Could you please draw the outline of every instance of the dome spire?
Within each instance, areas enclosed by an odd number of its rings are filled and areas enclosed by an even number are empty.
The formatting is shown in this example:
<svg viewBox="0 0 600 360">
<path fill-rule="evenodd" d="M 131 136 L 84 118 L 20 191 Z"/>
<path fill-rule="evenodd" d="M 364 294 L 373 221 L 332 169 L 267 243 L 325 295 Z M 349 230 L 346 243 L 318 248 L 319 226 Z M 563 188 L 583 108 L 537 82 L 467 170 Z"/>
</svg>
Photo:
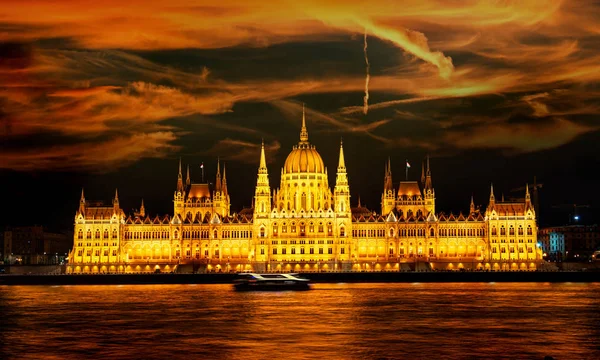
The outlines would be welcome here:
<svg viewBox="0 0 600 360">
<path fill-rule="evenodd" d="M 305 113 L 305 107 L 303 102 L 302 115 L 302 125 L 300 135 L 300 141 L 303 142 L 308 142 L 308 134 L 306 126 Z"/>
</svg>

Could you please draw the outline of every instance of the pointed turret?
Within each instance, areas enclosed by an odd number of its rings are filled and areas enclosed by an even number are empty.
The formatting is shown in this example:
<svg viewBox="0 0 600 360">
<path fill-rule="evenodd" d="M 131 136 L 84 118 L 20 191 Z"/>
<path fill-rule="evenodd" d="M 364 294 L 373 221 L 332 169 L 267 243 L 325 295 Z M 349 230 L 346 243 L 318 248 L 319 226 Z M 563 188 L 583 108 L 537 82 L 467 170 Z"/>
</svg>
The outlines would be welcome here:
<svg viewBox="0 0 600 360">
<path fill-rule="evenodd" d="M 305 143 L 308 142 L 308 134 L 306 125 L 305 114 L 305 108 L 303 103 L 302 123 L 302 125 L 300 135 L 300 141 L 301 143 Z"/>
<path fill-rule="evenodd" d="M 221 175 L 220 168 L 220 161 L 218 158 L 217 163 L 217 169 L 215 185 L 215 191 L 221 191 L 222 187 Z"/>
<path fill-rule="evenodd" d="M 475 212 L 475 207 L 473 195 L 471 197 L 470 210 L 470 214 L 476 213 Z"/>
<path fill-rule="evenodd" d="M 119 202 L 118 193 L 118 189 L 115 190 L 115 195 L 113 201 L 113 202 L 114 211 L 116 214 L 119 209 Z"/>
<path fill-rule="evenodd" d="M 340 145 L 340 152 L 337 172 L 336 179 L 336 184 L 334 189 L 335 205 L 335 210 L 338 214 L 343 216 L 349 214 L 350 210 L 350 198 L 348 180 L 344 158 L 343 149 L 343 143 L 341 140 Z"/>
<path fill-rule="evenodd" d="M 526 184 L 525 190 L 526 188 L 525 201 L 525 209 L 528 210 L 533 208 L 530 195 L 528 184 Z M 535 213 L 535 208 L 534 211 Z"/>
<path fill-rule="evenodd" d="M 395 199 L 395 192 L 393 186 L 391 166 L 391 161 L 389 156 L 388 158 L 385 171 L 384 184 L 384 188 L 381 200 L 381 207 L 382 215 L 386 215 L 390 213 L 394 209 Z"/>
<path fill-rule="evenodd" d="M 144 201 L 142 197 L 141 204 L 139 211 L 140 217 L 144 217 L 146 216 L 145 211 Z"/>
<path fill-rule="evenodd" d="M 421 182 L 423 189 L 425 189 L 425 182 L 426 178 L 425 177 L 425 163 L 423 160 L 422 165 Z"/>
<path fill-rule="evenodd" d="M 228 192 L 227 187 L 226 173 L 226 169 L 225 162 L 223 168 L 222 186 L 222 191 L 225 196 L 227 196 Z"/>
<path fill-rule="evenodd" d="M 257 184 L 255 189 L 254 206 L 254 218 L 260 217 L 264 218 L 268 216 L 271 210 L 271 192 L 269 183 L 268 170 L 266 164 L 266 158 L 265 154 L 264 141 L 262 141 L 261 146 L 260 162 L 258 171 Z"/>
<path fill-rule="evenodd" d="M 182 170 L 181 157 L 179 160 L 179 167 L 177 185 L 177 192 L 183 192 L 183 185 Z"/>
<path fill-rule="evenodd" d="M 189 163 L 187 166 L 186 184 L 186 186 L 190 186 L 191 184 L 190 174 Z"/>
<path fill-rule="evenodd" d="M 432 181 L 431 176 L 431 172 L 429 162 L 429 156 L 427 156 L 427 166 L 425 180 L 424 188 L 427 192 L 427 190 L 431 190 L 433 191 Z"/>
<path fill-rule="evenodd" d="M 338 166 L 338 171 L 339 173 L 341 169 L 342 170 L 345 172 L 346 169 L 344 156 L 343 149 L 343 140 L 341 140 L 340 143 L 340 150 Z"/>
<path fill-rule="evenodd" d="M 495 198 L 493 186 L 493 182 L 491 185 L 491 186 L 489 202 L 489 208 L 493 207 L 495 204 Z"/>
<path fill-rule="evenodd" d="M 85 214 L 85 206 L 86 204 L 84 194 L 84 189 L 82 188 L 80 200 L 79 211 L 78 209 L 79 213 L 86 215 Z"/>
<path fill-rule="evenodd" d="M 361 208 L 361 199 L 359 194 L 358 201 L 358 208 Z"/>
<path fill-rule="evenodd" d="M 392 175 L 391 168 L 391 161 L 389 157 L 388 158 L 388 159 L 386 167 L 384 182 L 384 193 L 386 193 L 391 190 L 393 191 Z"/>
<path fill-rule="evenodd" d="M 263 169 L 265 174 L 267 171 L 266 160 L 264 146 L 264 139 L 261 144 L 261 151 L 259 167 L 259 175 Z"/>
</svg>

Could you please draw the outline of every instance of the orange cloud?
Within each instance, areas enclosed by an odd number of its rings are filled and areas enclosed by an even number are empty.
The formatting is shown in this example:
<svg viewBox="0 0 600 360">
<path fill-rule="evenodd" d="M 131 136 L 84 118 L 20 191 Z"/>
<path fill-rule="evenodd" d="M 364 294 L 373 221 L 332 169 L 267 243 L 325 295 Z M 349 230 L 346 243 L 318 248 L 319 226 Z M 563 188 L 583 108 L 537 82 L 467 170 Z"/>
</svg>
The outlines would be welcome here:
<svg viewBox="0 0 600 360">
<path fill-rule="evenodd" d="M 224 160 L 245 162 L 244 163 L 258 165 L 260 157 L 261 144 L 257 142 L 251 142 L 231 139 L 230 137 L 219 141 L 203 154 L 208 156 L 219 157 Z M 275 160 L 275 156 L 281 148 L 281 144 L 276 140 L 270 143 L 265 143 L 265 155 L 267 163 L 271 163 Z"/>
<path fill-rule="evenodd" d="M 144 158 L 161 158 L 172 152 L 178 151 L 181 147 L 171 144 L 178 138 L 173 132 L 153 132 L 155 133 L 136 134 L 129 136 L 121 136 L 107 141 L 91 142 L 81 144 L 56 146 L 42 149 L 33 147 L 26 150 L 6 151 L 0 157 L 0 168 L 22 171 L 59 170 L 106 172 L 132 164 Z"/>
<path fill-rule="evenodd" d="M 585 1 L 530 0 L 491 2 L 468 0 L 459 2 L 448 0 L 371 1 L 339 0 L 293 2 L 228 0 L 205 7 L 192 0 L 72 1 L 5 0 L 0 9 L 0 41 L 18 45 L 0 46 L 0 112 L 3 136 L 17 136 L 49 131 L 82 139 L 92 139 L 120 132 L 130 139 L 151 134 L 172 134 L 174 142 L 181 133 L 163 123 L 166 119 L 201 114 L 206 125 L 257 136 L 261 134 L 250 126 L 219 122 L 212 116 L 236 110 L 234 105 L 241 102 L 270 102 L 291 119 L 298 120 L 299 103 L 292 98 L 307 94 L 358 93 L 361 98 L 365 88 L 364 74 L 306 75 L 281 79 L 247 77 L 243 79 L 225 81 L 221 73 L 199 63 L 195 73 L 156 63 L 133 54 L 128 50 L 207 49 L 262 47 L 289 42 L 324 42 L 364 35 L 365 28 L 369 37 L 369 120 L 362 117 L 363 107 L 360 102 L 329 114 L 308 108 L 311 118 L 335 131 L 361 133 L 388 145 L 417 144 L 430 148 L 437 146 L 435 141 L 397 140 L 384 130 L 396 121 L 380 115 L 386 108 L 394 107 L 397 115 L 411 113 L 403 108 L 422 102 L 434 106 L 436 100 L 470 98 L 493 94 L 506 97 L 504 113 L 479 117 L 487 120 L 464 128 L 464 136 L 480 136 L 489 142 L 471 139 L 458 144 L 456 126 L 471 115 L 448 116 L 440 122 L 442 143 L 466 148 L 483 146 L 510 148 L 516 151 L 532 151 L 562 144 L 595 127 L 576 123 L 571 115 L 599 113 L 594 89 L 600 79 L 598 45 L 600 5 Z M 550 117 L 556 126 L 537 133 L 545 139 L 528 144 L 519 134 L 536 134 L 527 126 L 507 123 L 507 112 L 524 112 L 537 118 Z M 69 39 L 69 50 L 18 44 L 41 40 Z M 397 58 L 397 67 L 382 68 L 378 57 Z M 355 62 L 363 72 L 363 56 L 344 61 Z M 390 48 L 378 53 L 376 38 Z M 174 149 L 162 146 L 162 157 Z M 130 156 L 125 150 L 114 153 Z M 558 94 L 557 88 L 570 90 Z M 122 139 L 112 145 L 126 144 Z M 364 45 L 357 41 L 357 50 Z"/>
</svg>

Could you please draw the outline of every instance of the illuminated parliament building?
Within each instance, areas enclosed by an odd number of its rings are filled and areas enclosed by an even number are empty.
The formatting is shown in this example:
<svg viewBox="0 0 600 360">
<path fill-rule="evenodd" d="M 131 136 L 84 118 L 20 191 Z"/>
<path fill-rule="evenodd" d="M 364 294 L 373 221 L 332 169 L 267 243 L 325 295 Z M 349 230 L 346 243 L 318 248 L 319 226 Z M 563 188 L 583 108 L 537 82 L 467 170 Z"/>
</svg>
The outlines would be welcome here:
<svg viewBox="0 0 600 360">
<path fill-rule="evenodd" d="M 476 209 L 472 198 L 469 212 L 464 214 L 436 213 L 435 203 L 436 197 L 428 160 L 423 167 L 421 181 L 401 181 L 397 188 L 393 186 L 391 167 L 388 159 L 383 184 L 380 213 L 376 213 L 362 206 L 351 207 L 350 190 L 342 143 L 340 148 L 336 179 L 333 188 L 329 186 L 327 169 L 315 146 L 310 143 L 303 113 L 300 140 L 289 154 L 281 171 L 281 180 L 278 188 L 271 188 L 263 144 L 261 150 L 253 206 L 231 214 L 225 167 L 218 165 L 214 184 L 192 182 L 188 170 L 184 180 L 180 161 L 172 215 L 148 216 L 143 203 L 135 214 L 129 216 L 121 209 L 117 192 L 110 207 L 87 202 L 82 191 L 79 207 L 75 215 L 74 242 L 67 271 L 71 273 L 119 273 L 191 271 L 207 272 L 256 271 L 384 271 L 473 269 L 478 270 L 534 270 L 541 259 L 541 251 L 537 245 L 536 213 L 526 186 L 524 202 L 496 201 L 492 186 L 486 211 Z"/>
</svg>

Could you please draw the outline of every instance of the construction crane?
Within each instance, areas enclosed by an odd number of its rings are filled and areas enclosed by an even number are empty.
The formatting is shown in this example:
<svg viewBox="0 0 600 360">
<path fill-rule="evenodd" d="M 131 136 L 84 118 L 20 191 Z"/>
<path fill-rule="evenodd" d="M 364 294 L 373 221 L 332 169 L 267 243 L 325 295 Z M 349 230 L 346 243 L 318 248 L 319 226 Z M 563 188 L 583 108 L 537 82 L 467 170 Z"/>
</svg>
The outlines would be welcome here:
<svg viewBox="0 0 600 360">
<path fill-rule="evenodd" d="M 542 188 L 543 187 L 543 183 L 537 183 L 537 179 L 535 175 L 533 179 L 533 184 L 528 185 L 529 189 L 532 194 L 533 205 L 537 215 L 536 220 L 539 216 L 539 197 L 538 190 Z M 510 192 L 524 192 L 525 190 L 525 186 L 520 187 L 516 188 L 510 190 Z"/>
<path fill-rule="evenodd" d="M 580 218 L 579 216 L 578 209 L 583 208 L 590 208 L 590 204 L 580 205 L 574 203 L 572 204 L 567 204 L 553 205 L 552 208 L 563 209 L 572 209 L 572 211 L 569 215 L 569 224 L 573 221 L 578 222 Z"/>
</svg>

